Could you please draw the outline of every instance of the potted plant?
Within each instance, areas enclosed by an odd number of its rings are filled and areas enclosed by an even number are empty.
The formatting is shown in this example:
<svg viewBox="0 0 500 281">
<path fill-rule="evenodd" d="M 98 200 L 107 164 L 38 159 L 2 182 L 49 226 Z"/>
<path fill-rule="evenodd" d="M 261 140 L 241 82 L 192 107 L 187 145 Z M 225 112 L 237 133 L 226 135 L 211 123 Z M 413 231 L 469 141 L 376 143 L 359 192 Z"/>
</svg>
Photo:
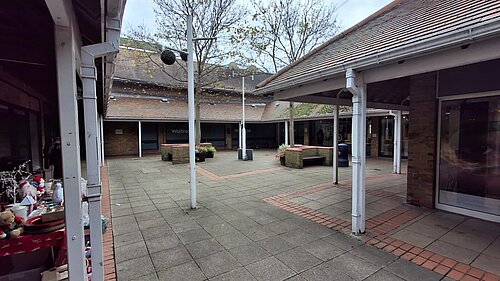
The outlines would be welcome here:
<svg viewBox="0 0 500 281">
<path fill-rule="evenodd" d="M 207 151 L 206 147 L 197 147 L 195 153 L 195 162 L 204 162 L 206 157 Z"/>
<path fill-rule="evenodd" d="M 289 145 L 282 144 L 278 147 L 276 157 L 279 158 L 281 165 L 285 166 L 285 152 Z"/>
<path fill-rule="evenodd" d="M 212 146 L 208 146 L 207 148 L 206 146 L 206 158 L 213 158 L 216 152 L 216 148 Z"/>
</svg>

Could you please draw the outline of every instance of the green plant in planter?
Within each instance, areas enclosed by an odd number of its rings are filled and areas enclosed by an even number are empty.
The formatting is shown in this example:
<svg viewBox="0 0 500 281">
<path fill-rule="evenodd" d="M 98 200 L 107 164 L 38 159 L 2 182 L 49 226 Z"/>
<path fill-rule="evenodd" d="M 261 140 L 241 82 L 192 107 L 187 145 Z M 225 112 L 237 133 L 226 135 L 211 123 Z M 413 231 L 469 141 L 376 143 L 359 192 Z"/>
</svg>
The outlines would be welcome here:
<svg viewBox="0 0 500 281">
<path fill-rule="evenodd" d="M 276 158 L 280 159 L 284 157 L 285 157 L 285 150 L 289 147 L 291 146 L 288 145 L 282 144 L 278 147 L 277 151 Z"/>
<path fill-rule="evenodd" d="M 213 158 L 216 152 L 216 148 L 212 146 L 207 146 L 209 147 L 206 147 L 207 158 Z"/>
</svg>

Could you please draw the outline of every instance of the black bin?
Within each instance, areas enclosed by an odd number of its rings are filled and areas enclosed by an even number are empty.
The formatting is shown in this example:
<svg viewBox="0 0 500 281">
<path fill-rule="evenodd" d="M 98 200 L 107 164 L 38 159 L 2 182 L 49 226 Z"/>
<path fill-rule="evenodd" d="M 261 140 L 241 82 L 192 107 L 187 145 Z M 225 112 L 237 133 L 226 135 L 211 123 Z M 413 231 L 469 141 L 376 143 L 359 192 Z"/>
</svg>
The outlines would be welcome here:
<svg viewBox="0 0 500 281">
<path fill-rule="evenodd" d="M 347 144 L 341 143 L 342 144 L 338 144 L 338 166 L 341 167 L 349 167 L 349 161 L 348 157 L 349 147 Z"/>
</svg>

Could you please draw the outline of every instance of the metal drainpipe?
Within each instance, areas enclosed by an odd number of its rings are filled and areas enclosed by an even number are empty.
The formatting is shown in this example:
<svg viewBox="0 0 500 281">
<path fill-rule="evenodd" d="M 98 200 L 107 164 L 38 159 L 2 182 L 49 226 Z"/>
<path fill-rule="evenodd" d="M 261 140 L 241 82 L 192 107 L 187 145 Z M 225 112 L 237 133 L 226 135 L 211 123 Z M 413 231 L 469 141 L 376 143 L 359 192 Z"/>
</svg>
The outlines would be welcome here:
<svg viewBox="0 0 500 281">
<path fill-rule="evenodd" d="M 352 201 L 352 233 L 357 234 L 361 234 L 365 232 L 365 184 L 364 180 L 365 176 L 364 172 L 365 164 L 365 152 L 366 146 L 364 137 L 366 130 L 365 126 L 366 122 L 362 120 L 366 118 L 365 108 L 366 104 L 366 95 L 363 87 L 360 87 L 355 84 L 355 72 L 351 69 L 346 70 L 346 89 L 352 93 L 353 110 L 352 125 Z"/>
<path fill-rule="evenodd" d="M 119 50 L 120 20 L 107 20 L 107 42 L 84 46 L 81 49 L 81 62 L 82 60 L 81 72 L 83 87 L 83 98 L 85 117 L 85 130 L 87 175 L 87 193 L 86 197 L 89 204 L 89 217 L 91 234 L 93 269 L 92 276 L 94 280 L 104 280 L 104 268 L 103 247 L 101 215 L 101 185 L 100 170 L 98 157 L 99 151 L 98 137 L 97 98 L 96 91 L 97 71 L 95 65 L 95 58 L 116 54 Z"/>
<path fill-rule="evenodd" d="M 401 111 L 396 111 L 396 113 L 395 114 L 392 110 L 388 113 L 394 117 L 394 130 L 393 135 L 394 139 L 393 146 L 393 173 L 398 174 L 402 173 L 401 172 L 401 123 L 402 115 Z"/>
</svg>

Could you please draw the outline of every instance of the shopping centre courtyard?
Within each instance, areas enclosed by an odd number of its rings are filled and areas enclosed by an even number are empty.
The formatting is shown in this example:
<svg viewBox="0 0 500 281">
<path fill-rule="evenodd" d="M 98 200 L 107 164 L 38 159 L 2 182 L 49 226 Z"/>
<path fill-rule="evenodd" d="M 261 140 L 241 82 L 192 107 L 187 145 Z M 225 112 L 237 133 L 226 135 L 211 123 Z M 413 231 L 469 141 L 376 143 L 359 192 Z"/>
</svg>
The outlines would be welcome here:
<svg viewBox="0 0 500 281">
<path fill-rule="evenodd" d="M 197 188 L 198 204 L 195 210 L 190 210 L 189 171 L 187 164 L 175 165 L 160 160 L 160 155 L 148 155 L 142 158 L 130 157 L 108 158 L 104 181 L 109 180 L 109 201 L 104 200 L 104 210 L 111 206 L 113 239 L 107 239 L 107 276 L 115 275 L 115 269 L 109 265 L 113 255 L 118 280 L 393 280 L 500 280 L 500 225 L 451 213 L 406 205 L 406 162 L 403 160 L 403 175 L 392 174 L 392 159 L 367 159 L 366 205 L 367 235 L 355 237 L 350 235 L 351 207 L 351 168 L 339 168 L 339 185 L 332 184 L 332 167 L 314 166 L 294 170 L 280 165 L 273 150 L 256 150 L 253 161 L 238 161 L 236 151 L 217 152 L 216 157 L 197 164 Z"/>
</svg>

